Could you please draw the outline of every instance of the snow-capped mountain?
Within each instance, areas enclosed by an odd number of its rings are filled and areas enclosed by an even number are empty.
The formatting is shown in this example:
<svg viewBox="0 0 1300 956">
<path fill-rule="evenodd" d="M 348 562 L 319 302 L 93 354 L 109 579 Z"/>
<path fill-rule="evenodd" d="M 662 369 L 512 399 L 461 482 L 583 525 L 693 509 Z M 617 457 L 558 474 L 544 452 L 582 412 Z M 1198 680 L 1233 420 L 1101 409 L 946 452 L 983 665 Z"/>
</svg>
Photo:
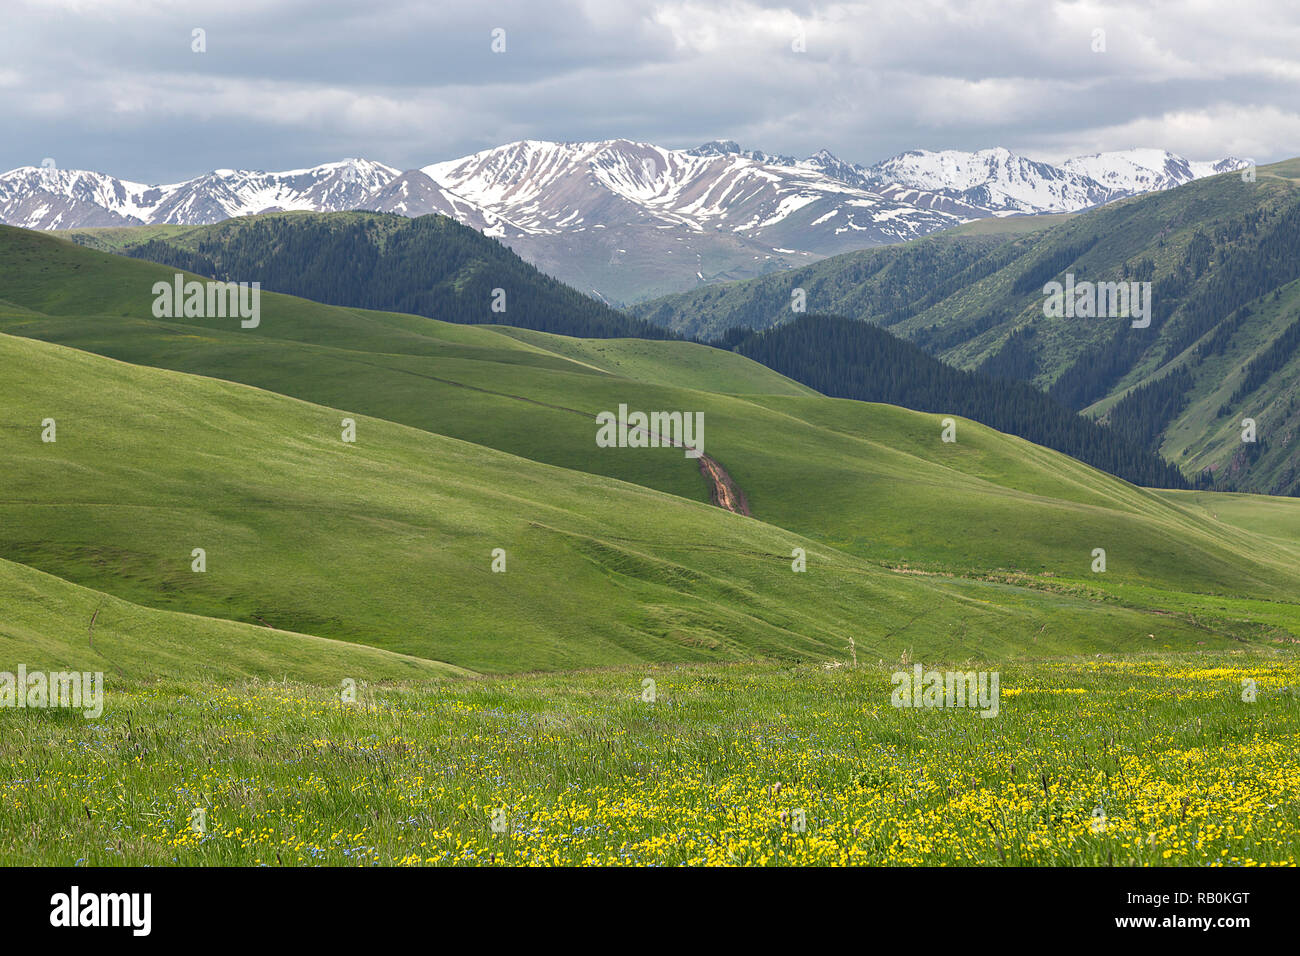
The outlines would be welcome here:
<svg viewBox="0 0 1300 956">
<path fill-rule="evenodd" d="M 1211 162 L 1192 162 L 1165 150 L 1136 148 L 1069 159 L 1058 166 L 1018 156 L 1001 147 L 973 152 L 912 150 L 867 167 L 844 162 L 823 149 L 802 162 L 771 156 L 768 161 L 814 167 L 842 182 L 929 208 L 939 208 L 972 218 L 990 214 L 1029 214 L 1076 211 L 1137 194 L 1171 188 L 1205 176 L 1242 169 L 1249 161 L 1232 158 Z"/>
<path fill-rule="evenodd" d="M 734 143 L 711 143 L 689 151 L 624 140 L 583 143 L 519 142 L 422 168 L 421 172 L 451 195 L 478 208 L 491 224 L 485 229 L 539 267 L 584 290 L 622 302 L 683 288 L 688 284 L 755 275 L 853 249 L 917 237 L 987 213 L 974 209 L 956 213 L 876 192 L 826 174 L 815 162 L 740 150 Z"/>
<path fill-rule="evenodd" d="M 903 153 L 870 167 L 878 181 L 935 192 L 959 202 L 997 214 L 1075 211 L 1107 201 L 1114 190 L 1066 169 L 1016 155 L 1002 147 L 973 152 L 916 150 Z"/>
<path fill-rule="evenodd" d="M 1116 193 L 1127 195 L 1172 188 L 1198 178 L 1239 169 L 1247 165 L 1247 161 L 1231 158 L 1216 162 L 1191 162 L 1167 151 L 1154 149 L 1133 149 L 1128 151 L 1100 153 L 1071 159 L 1062 164 L 1062 168 L 1092 180 Z"/>
<path fill-rule="evenodd" d="M 911 150 L 864 169 L 855 167 L 877 186 L 891 184 L 929 191 L 996 215 L 1072 212 L 1137 194 L 1176 187 L 1201 177 L 1241 169 L 1249 163 L 1234 157 L 1215 162 L 1191 162 L 1165 150 L 1139 149 L 1102 153 L 1070 159 L 1058 166 L 1021 157 L 1001 147 L 973 152 Z"/>
<path fill-rule="evenodd" d="M 369 160 L 351 159 L 306 169 L 274 173 L 219 169 L 187 182 L 157 186 L 123 180 L 96 172 L 38 167 L 22 167 L 0 175 L 0 222 L 36 229 L 58 229 L 167 223 L 190 225 L 206 224 L 253 213 L 282 210 L 337 211 L 361 207 L 372 193 L 400 174 L 396 169 Z"/>
<path fill-rule="evenodd" d="M 402 173 L 374 191 L 356 207 L 414 217 L 436 213 L 450 217 L 491 235 L 497 227 L 496 219 L 474 204 L 450 192 L 419 169 Z"/>
<path fill-rule="evenodd" d="M 368 209 L 414 216 L 437 212 L 498 238 L 534 264 L 583 290 L 624 301 L 718 279 L 750 276 L 865 246 L 903 241 L 981 217 L 1074 211 L 1247 165 L 1241 159 L 1194 163 L 1163 150 L 1139 149 L 1080 157 L 1054 166 L 998 148 L 973 152 L 912 150 L 869 166 L 846 162 L 823 149 L 804 159 L 752 150 L 719 140 L 691 149 L 672 149 L 626 140 L 568 143 L 527 140 L 404 172 L 373 160 L 353 159 L 283 173 L 221 169 L 179 184 L 147 185 L 92 172 L 27 166 L 0 175 L 0 223 L 43 229 L 154 224 L 204 224 L 267 211 Z"/>
<path fill-rule="evenodd" d="M 166 193 L 147 220 L 152 223 L 203 224 L 258 212 L 303 210 L 314 211 L 341 211 L 364 206 L 371 194 L 400 174 L 399 170 L 370 160 L 351 159 L 310 168 L 273 173 L 238 170 L 217 170 L 193 180 L 170 187 L 161 187 Z"/>
<path fill-rule="evenodd" d="M 813 164 L 764 154 L 719 150 L 716 143 L 697 150 L 672 150 L 648 144 L 619 140 L 587 143 L 521 142 L 426 167 L 421 171 L 454 194 L 499 217 L 498 233 L 502 238 L 564 234 L 634 225 L 681 230 L 697 234 L 724 231 L 763 245 L 765 253 L 790 240 L 800 250 L 820 252 L 844 245 L 858 246 L 906 239 L 955 224 L 956 217 L 891 199 L 827 175 Z"/>
<path fill-rule="evenodd" d="M 54 169 L 45 167 L 21 167 L 0 176 L 0 220 L 7 224 L 39 229 L 137 225 L 145 222 L 159 188 L 122 180 L 96 172 Z"/>
</svg>

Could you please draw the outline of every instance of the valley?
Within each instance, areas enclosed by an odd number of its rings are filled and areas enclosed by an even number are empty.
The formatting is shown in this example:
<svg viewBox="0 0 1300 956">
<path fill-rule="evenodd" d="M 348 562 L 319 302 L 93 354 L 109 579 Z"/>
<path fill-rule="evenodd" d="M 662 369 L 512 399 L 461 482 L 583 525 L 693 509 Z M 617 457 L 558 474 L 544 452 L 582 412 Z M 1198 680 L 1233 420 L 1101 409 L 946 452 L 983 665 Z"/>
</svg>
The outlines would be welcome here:
<svg viewBox="0 0 1300 956">
<path fill-rule="evenodd" d="M 28 263 L 23 280 L 0 287 L 7 379 L 8 477 L 0 556 L 139 604 L 349 641 L 480 671 L 792 654 L 835 656 L 852 635 L 863 651 L 910 646 L 914 606 L 926 606 L 927 646 L 946 647 L 945 634 L 979 634 L 980 645 L 1036 654 L 1076 647 L 1140 645 L 1152 633 L 1177 642 L 1285 641 L 1300 613 L 1294 552 L 1286 544 L 963 418 L 955 445 L 941 441 L 940 415 L 823 397 L 738 355 L 692 343 L 583 339 L 329 306 L 266 292 L 258 326 L 152 316 L 151 287 L 168 268 L 84 249 L 54 238 L 9 229 L 5 254 Z M 708 461 L 695 463 L 674 448 L 599 448 L 596 414 L 620 405 L 699 412 L 708 424 Z M 57 445 L 41 445 L 36 426 L 47 416 L 60 421 Z M 210 570 L 194 576 L 184 555 L 207 546 Z M 488 571 L 489 553 L 499 546 L 510 556 L 507 575 Z M 575 629 L 574 602 L 603 610 Z M 1088 571 L 1096 547 L 1110 555 L 1104 576 Z M 356 443 L 338 440 L 343 418 L 356 421 Z M 809 555 L 806 574 L 789 569 L 795 547 Z M 446 595 L 429 617 L 427 589 Z M 875 608 L 866 633 L 855 607 Z"/>
<path fill-rule="evenodd" d="M 445 225 L 355 214 L 294 213 L 199 227 L 146 228 L 156 261 L 127 255 L 141 236 L 127 229 L 65 238 L 0 226 L 0 487 L 0 651 L 27 667 L 104 673 L 108 688 L 102 721 L 31 709 L 4 712 L 6 767 L 40 763 L 40 780 L 0 773 L 0 834 L 0 858 L 11 863 L 505 865 L 1194 865 L 1292 862 L 1294 762 L 1291 694 L 1300 629 L 1300 499 L 1137 485 L 953 411 L 830 397 L 734 350 L 676 338 L 611 337 L 643 323 L 566 290 L 469 237 L 422 314 L 316 301 L 262 288 L 254 320 L 155 310 L 155 288 L 227 273 L 249 224 L 269 223 L 282 259 L 248 258 L 319 290 L 324 276 L 286 252 L 344 232 L 375 248 L 415 249 L 408 228 L 460 243 Z M 913 663 L 1000 674 L 999 715 L 890 707 L 890 669 Z M 667 410 L 705 425 L 707 452 L 694 461 L 660 424 L 657 442 L 599 442 L 602 411 Z M 1064 226 L 980 229 L 942 240 L 970 262 Z M 978 837 L 991 808 L 1010 806 L 993 844 Z M 387 283 L 394 307 L 419 284 Z M 53 734 L 79 742 L 77 753 L 49 747 Z"/>
<path fill-rule="evenodd" d="M 1294 253 L 1300 162 L 1291 160 L 1259 168 L 1253 178 L 1225 174 L 1039 224 L 1030 218 L 1000 221 L 996 230 L 981 223 L 913 243 L 840 256 L 771 277 L 700 290 L 643 304 L 632 311 L 677 332 L 713 339 L 736 327 L 762 329 L 789 323 L 791 289 L 805 289 L 809 313 L 841 315 L 875 324 L 949 364 L 983 375 L 1032 385 L 1072 411 L 1080 412 L 1177 466 L 1187 481 L 1215 490 L 1295 495 L 1300 474 L 1294 467 L 1300 354 L 1294 347 L 1300 265 Z M 1151 325 L 1140 329 L 1115 320 L 1044 318 L 1044 291 L 1069 273 L 1089 282 L 1150 282 Z M 1243 418 L 1259 424 L 1257 441 L 1242 442 Z M 846 397 L 871 398 L 871 391 L 838 391 Z"/>
<path fill-rule="evenodd" d="M 758 886 L 776 905 L 742 927 L 768 947 L 773 917 L 809 924 L 791 867 L 808 868 L 886 916 L 959 900 L 965 919 L 912 918 L 940 942 L 997 933 L 1041 946 L 1202 937 L 1222 951 L 1289 929 L 1300 834 L 1300 6 L 1268 1 L 1235 7 L 1139 2 L 524 0 L 501 2 L 21 0 L 4 4 L 0 43 L 0 868 L 5 938 L 191 946 L 371 949 L 386 927 L 445 911 L 462 923 L 502 902 L 522 946 L 571 909 L 588 936 L 674 944 L 684 883 Z M 434 869 L 506 870 L 440 888 Z M 628 893 L 613 869 L 643 869 L 651 892 Z M 601 886 L 558 901 L 545 889 L 571 879 Z"/>
<path fill-rule="evenodd" d="M 1057 165 L 1036 161 L 999 147 L 971 152 L 911 150 L 868 166 L 844 160 L 823 148 L 803 159 L 741 148 L 736 142 L 715 140 L 685 150 L 623 139 L 588 142 L 519 141 L 404 171 L 373 160 L 355 158 L 282 172 L 220 169 L 177 184 L 148 185 L 93 171 L 28 166 L 0 174 L 0 222 L 33 229 L 109 229 L 146 226 L 145 235 L 176 236 L 192 228 L 250 215 L 289 211 L 335 212 L 361 210 L 415 217 L 441 214 L 499 240 L 540 270 L 608 304 L 621 305 L 721 282 L 780 272 L 841 253 L 911 240 L 974 220 L 1077 211 L 1250 165 L 1237 157 L 1197 163 L 1164 150 L 1136 149 L 1078 157 Z"/>
</svg>

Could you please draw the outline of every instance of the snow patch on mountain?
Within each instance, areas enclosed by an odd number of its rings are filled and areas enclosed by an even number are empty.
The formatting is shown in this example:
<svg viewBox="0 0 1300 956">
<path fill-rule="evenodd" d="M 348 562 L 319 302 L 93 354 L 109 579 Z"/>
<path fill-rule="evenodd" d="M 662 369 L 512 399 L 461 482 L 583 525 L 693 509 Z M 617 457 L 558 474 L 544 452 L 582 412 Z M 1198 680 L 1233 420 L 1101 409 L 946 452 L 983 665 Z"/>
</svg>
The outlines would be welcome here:
<svg viewBox="0 0 1300 956">
<path fill-rule="evenodd" d="M 167 223 L 197 225 L 260 212 L 288 210 L 336 211 L 357 208 L 375 191 L 400 173 L 396 169 L 370 160 L 351 159 L 310 168 L 273 173 L 220 169 L 186 182 L 163 185 L 148 185 L 90 171 L 25 166 L 0 175 L 0 221 L 29 228 L 46 229 Z"/>
<path fill-rule="evenodd" d="M 981 217 L 1077 211 L 1139 193 L 1167 188 L 1248 165 L 1241 159 L 1193 162 L 1160 149 L 1136 149 L 1078 157 L 1056 165 L 1026 158 L 1001 147 L 976 151 L 912 150 L 868 166 L 842 160 L 824 148 L 805 158 L 743 149 L 733 141 L 713 141 L 691 149 L 672 149 L 626 139 L 589 142 L 520 141 L 404 172 L 373 160 L 352 159 L 282 172 L 218 169 L 182 183 L 149 185 L 90 171 L 24 167 L 0 175 L 0 221 L 38 230 L 165 223 L 196 225 L 262 212 L 370 210 L 412 216 L 440 213 L 511 245 L 521 256 L 581 288 L 597 287 L 617 301 L 651 288 L 669 290 L 690 282 L 735 278 L 795 264 L 785 257 L 818 258 L 872 245 L 905 241 Z M 684 240 L 689 250 L 690 266 L 669 247 Z"/>
</svg>

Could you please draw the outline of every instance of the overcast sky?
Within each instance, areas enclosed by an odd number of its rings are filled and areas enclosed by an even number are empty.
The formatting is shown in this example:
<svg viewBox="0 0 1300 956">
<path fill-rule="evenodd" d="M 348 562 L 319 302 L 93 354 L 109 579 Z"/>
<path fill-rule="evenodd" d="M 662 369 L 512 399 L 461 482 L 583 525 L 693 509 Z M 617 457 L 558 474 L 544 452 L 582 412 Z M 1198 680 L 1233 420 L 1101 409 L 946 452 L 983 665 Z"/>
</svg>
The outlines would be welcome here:
<svg viewBox="0 0 1300 956">
<path fill-rule="evenodd" d="M 359 155 L 407 169 L 523 138 L 560 140 L 635 139 L 678 148 L 728 138 L 748 147 L 803 156 L 824 146 L 846 160 L 868 163 L 913 147 L 974 149 L 997 145 L 1046 161 L 1103 150 L 1155 145 L 1197 160 L 1233 155 L 1265 162 L 1300 154 L 1300 2 L 1087 2 L 960 0 L 818 3 L 573 0 L 422 2 L 399 0 L 0 0 L 0 170 L 52 159 L 62 168 L 90 168 L 149 183 L 182 180 L 214 168 L 289 169 Z M 492 52 L 493 29 L 504 30 L 505 52 Z M 193 52 L 195 29 L 205 30 L 206 52 Z"/>
</svg>

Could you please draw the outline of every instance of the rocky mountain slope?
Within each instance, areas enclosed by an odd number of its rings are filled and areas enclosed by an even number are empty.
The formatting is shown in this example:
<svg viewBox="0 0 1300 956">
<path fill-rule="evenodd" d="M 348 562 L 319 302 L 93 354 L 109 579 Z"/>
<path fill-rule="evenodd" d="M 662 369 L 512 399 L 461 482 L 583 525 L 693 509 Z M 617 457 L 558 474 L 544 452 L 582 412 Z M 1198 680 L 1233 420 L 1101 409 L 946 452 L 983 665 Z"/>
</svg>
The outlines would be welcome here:
<svg viewBox="0 0 1300 956">
<path fill-rule="evenodd" d="M 804 159 L 741 149 L 736 143 L 717 141 L 686 151 L 624 140 L 572 143 L 525 140 L 404 172 L 376 161 L 353 159 L 285 173 L 219 169 L 185 182 L 157 187 L 93 172 L 28 166 L 0 175 L 0 222 L 39 230 L 159 224 L 201 225 L 261 212 L 373 210 L 410 216 L 439 212 L 501 240 L 540 269 L 608 302 L 631 302 L 708 283 L 762 275 L 864 247 L 901 242 L 983 217 L 1075 211 L 1241 166 L 1239 159 L 1197 164 L 1162 150 L 1141 149 L 1083 157 L 1055 166 L 1016 155 L 1002 148 L 969 152 L 912 150 L 868 167 L 844 161 L 824 149 Z"/>
</svg>

